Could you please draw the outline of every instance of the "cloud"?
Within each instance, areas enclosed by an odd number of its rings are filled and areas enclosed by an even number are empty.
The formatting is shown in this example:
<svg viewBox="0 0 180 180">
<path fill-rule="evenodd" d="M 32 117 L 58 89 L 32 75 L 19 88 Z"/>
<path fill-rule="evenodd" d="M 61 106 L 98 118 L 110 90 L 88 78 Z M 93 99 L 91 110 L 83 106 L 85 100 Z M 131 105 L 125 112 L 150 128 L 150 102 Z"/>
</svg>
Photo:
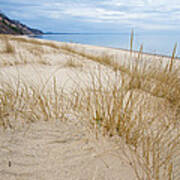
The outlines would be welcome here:
<svg viewBox="0 0 180 180">
<path fill-rule="evenodd" d="M 37 20 L 48 19 L 54 22 L 61 23 L 57 21 L 67 21 L 73 25 L 73 23 L 80 23 L 84 24 L 94 23 L 103 24 L 103 26 L 110 26 L 107 24 L 114 24 L 115 26 L 124 27 L 134 27 L 138 29 L 147 30 L 145 29 L 152 30 L 170 29 L 168 30 L 176 29 L 180 29 L 180 3 L 176 0 L 136 0 L 100 0 L 102 1 L 93 0 L 37 0 L 26 1 L 22 0 L 8 0 L 10 1 L 1 0 L 1 4 L 2 10 L 7 11 L 7 14 L 14 17 L 18 19 L 23 19 L 24 21 L 32 19 L 32 20 L 36 19 Z"/>
</svg>

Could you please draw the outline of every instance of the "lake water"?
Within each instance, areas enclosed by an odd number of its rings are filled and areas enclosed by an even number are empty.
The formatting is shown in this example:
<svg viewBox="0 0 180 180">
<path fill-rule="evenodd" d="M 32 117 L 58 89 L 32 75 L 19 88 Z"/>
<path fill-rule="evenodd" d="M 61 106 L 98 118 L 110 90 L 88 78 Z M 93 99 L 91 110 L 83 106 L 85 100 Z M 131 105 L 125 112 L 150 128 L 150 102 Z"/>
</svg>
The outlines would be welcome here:
<svg viewBox="0 0 180 180">
<path fill-rule="evenodd" d="M 71 42 L 85 44 L 101 46 L 118 48 L 129 49 L 130 45 L 130 35 L 128 34 L 105 34 L 101 33 L 101 34 L 80 33 L 79 33 L 63 33 L 59 34 L 47 34 L 40 36 L 37 38 L 52 40 L 66 42 Z M 165 55 L 171 56 L 175 43 L 177 42 L 177 45 L 176 56 L 180 58 L 180 36 L 176 35 L 172 35 L 160 34 L 157 35 L 153 34 L 135 34 L 133 46 L 134 51 L 139 49 L 141 44 L 143 44 L 143 51 L 149 53 Z"/>
</svg>

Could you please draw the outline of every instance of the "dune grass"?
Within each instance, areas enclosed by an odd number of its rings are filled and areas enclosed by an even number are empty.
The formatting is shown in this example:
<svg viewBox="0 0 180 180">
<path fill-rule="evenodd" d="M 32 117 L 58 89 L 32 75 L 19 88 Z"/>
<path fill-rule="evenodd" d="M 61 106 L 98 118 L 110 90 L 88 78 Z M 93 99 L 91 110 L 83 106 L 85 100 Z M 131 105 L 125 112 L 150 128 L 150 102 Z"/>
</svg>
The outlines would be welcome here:
<svg viewBox="0 0 180 180">
<path fill-rule="evenodd" d="M 158 180 L 165 179 L 179 179 L 180 141 L 179 106 L 180 89 L 178 76 L 175 82 L 171 87 L 168 83 L 165 78 L 163 83 L 166 84 L 166 89 L 163 93 L 168 96 L 163 96 L 159 97 L 159 90 L 163 89 L 162 83 L 149 82 L 149 86 L 151 85 L 156 86 L 157 90 L 155 95 L 155 91 L 151 94 L 145 91 L 146 94 L 150 94 L 153 98 L 158 98 L 154 101 L 163 100 L 167 100 L 172 111 L 168 112 L 172 114 L 168 120 L 166 116 L 163 116 L 164 111 L 160 111 L 159 117 L 164 119 L 158 119 L 158 117 L 149 117 L 148 121 L 145 117 L 149 115 L 144 112 L 143 104 L 145 108 L 147 101 L 145 101 L 148 96 L 141 97 L 141 104 L 140 108 L 136 102 L 140 100 L 138 96 L 134 96 L 133 92 L 138 88 L 133 86 L 134 78 L 130 76 L 129 86 L 127 89 L 127 83 L 125 83 L 127 76 L 123 77 L 123 74 L 119 72 L 114 72 L 114 76 L 100 70 L 97 74 L 91 73 L 92 87 L 88 87 L 85 89 L 79 89 L 74 93 L 73 106 L 75 112 L 81 112 L 81 118 L 89 119 L 89 124 L 91 128 L 95 129 L 97 135 L 101 133 L 106 136 L 119 136 L 124 143 L 124 146 L 120 145 L 121 149 L 131 165 L 136 175 L 137 179 L 147 179 L 149 180 L 154 179 Z M 139 77 L 140 84 L 147 80 L 146 79 Z M 139 93 L 144 92 L 144 88 L 139 87 Z M 107 83 L 103 80 L 102 76 L 106 76 Z M 174 86 L 176 94 L 172 89 L 172 86 Z M 168 94 L 172 94 L 170 99 Z M 167 72 L 164 72 L 166 76 Z M 152 110 L 150 113 L 154 113 Z M 165 108 L 166 104 L 164 104 Z"/>
<path fill-rule="evenodd" d="M 75 110 L 82 113 L 89 121 L 91 127 L 96 130 L 97 135 L 100 132 L 105 135 L 111 136 L 118 135 L 124 142 L 124 147 L 121 143 L 121 149 L 131 165 L 136 175 L 137 179 L 154 179 L 158 180 L 165 179 L 179 179 L 180 177 L 179 167 L 180 163 L 180 123 L 180 80 L 179 76 L 180 68 L 174 65 L 176 46 L 176 44 L 170 60 L 163 68 L 161 60 L 159 63 L 150 65 L 146 62 L 140 59 L 142 49 L 141 45 L 139 56 L 132 62 L 128 61 L 128 63 L 121 65 L 114 63 L 112 57 L 96 56 L 86 55 L 83 51 L 79 52 L 68 45 L 66 45 L 61 48 L 71 53 L 75 53 L 86 58 L 97 62 L 104 65 L 112 67 L 114 71 L 114 75 L 106 73 L 99 69 L 99 73 L 95 74 L 91 72 L 92 87 L 84 88 L 75 92 L 74 106 Z M 171 117 L 167 120 L 165 116 L 159 114 L 163 119 L 159 119 L 155 117 L 147 122 L 144 117 L 146 115 L 143 108 L 137 106 L 138 97 L 133 95 L 133 91 L 139 90 L 155 98 L 163 100 L 169 104 Z M 105 83 L 101 76 L 106 76 L 105 79 L 109 81 Z M 137 112 L 134 116 L 133 111 L 136 104 L 136 107 Z M 146 97 L 147 96 L 142 96 L 142 104 Z M 158 125 L 158 121 L 162 122 Z"/>
</svg>

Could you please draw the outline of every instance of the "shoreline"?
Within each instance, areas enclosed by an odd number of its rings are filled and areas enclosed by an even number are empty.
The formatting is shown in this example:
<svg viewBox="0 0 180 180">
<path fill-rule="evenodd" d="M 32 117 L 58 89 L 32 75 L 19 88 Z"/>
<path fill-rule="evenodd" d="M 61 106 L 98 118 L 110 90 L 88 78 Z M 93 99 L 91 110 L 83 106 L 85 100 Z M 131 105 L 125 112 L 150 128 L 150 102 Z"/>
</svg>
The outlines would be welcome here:
<svg viewBox="0 0 180 180">
<path fill-rule="evenodd" d="M 171 58 L 172 56 L 165 55 L 161 54 L 155 54 L 146 52 L 142 52 L 142 54 L 147 55 L 158 57 L 165 58 Z M 130 52 L 130 50 L 128 49 L 123 48 L 119 48 L 107 47 L 113 49 L 120 50 L 128 52 Z M 136 50 L 132 50 L 133 53 L 138 53 L 140 52 Z M 180 57 L 176 57 L 173 59 L 180 60 Z"/>
</svg>

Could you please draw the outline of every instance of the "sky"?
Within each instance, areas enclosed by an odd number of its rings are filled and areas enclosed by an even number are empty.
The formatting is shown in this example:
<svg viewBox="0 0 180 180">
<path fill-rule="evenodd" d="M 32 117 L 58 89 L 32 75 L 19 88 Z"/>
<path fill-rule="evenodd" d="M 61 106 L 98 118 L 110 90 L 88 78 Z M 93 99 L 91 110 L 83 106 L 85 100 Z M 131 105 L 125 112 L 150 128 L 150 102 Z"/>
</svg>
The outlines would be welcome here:
<svg viewBox="0 0 180 180">
<path fill-rule="evenodd" d="M 16 19 L 27 25 L 31 27 L 40 29 L 46 32 L 57 32 L 74 33 L 78 32 L 93 33 L 99 32 L 100 33 L 104 32 L 105 33 L 124 33 L 133 29 L 137 32 L 171 32 L 178 33 L 180 30 L 180 0 L 110 0 L 42 0 L 0 0 L 0 10 L 12 19 Z"/>
</svg>

